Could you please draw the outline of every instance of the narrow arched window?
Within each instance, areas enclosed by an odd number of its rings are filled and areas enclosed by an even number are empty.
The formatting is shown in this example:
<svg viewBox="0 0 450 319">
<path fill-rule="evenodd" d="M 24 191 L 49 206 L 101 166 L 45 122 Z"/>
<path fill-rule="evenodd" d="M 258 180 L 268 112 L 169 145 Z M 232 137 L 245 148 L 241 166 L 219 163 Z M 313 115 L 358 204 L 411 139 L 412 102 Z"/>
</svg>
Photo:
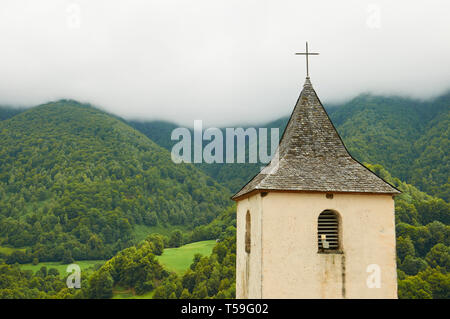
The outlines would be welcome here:
<svg viewBox="0 0 450 319">
<path fill-rule="evenodd" d="M 251 247 L 251 218 L 250 213 L 248 210 L 246 214 L 245 239 L 245 249 L 246 253 L 250 253 Z"/>
<path fill-rule="evenodd" d="M 338 215 L 334 212 L 329 210 L 325 210 L 319 215 L 318 220 L 318 245 L 319 251 L 335 251 L 339 250 L 339 220 Z"/>
</svg>

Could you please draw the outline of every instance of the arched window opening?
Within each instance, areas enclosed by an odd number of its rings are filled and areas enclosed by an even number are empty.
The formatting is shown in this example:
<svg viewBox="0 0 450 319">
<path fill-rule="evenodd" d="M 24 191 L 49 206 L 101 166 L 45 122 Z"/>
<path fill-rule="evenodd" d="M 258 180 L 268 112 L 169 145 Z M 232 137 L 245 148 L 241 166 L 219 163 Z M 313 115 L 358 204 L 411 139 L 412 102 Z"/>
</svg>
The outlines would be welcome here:
<svg viewBox="0 0 450 319">
<path fill-rule="evenodd" d="M 251 249 L 251 218 L 250 213 L 251 212 L 247 211 L 246 216 L 246 224 L 245 231 L 246 229 L 245 236 L 245 249 L 246 253 L 250 253 Z"/>
<path fill-rule="evenodd" d="M 339 250 L 339 220 L 337 214 L 329 210 L 325 210 L 319 215 L 318 220 L 318 245 L 319 251 L 335 251 Z"/>
</svg>

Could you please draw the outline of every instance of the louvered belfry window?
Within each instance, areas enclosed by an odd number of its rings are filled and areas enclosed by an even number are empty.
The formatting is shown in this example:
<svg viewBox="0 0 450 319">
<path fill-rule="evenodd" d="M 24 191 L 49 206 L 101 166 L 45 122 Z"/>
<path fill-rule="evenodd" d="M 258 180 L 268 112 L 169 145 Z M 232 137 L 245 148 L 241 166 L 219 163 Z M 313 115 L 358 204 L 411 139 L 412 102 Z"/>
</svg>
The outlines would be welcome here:
<svg viewBox="0 0 450 319">
<path fill-rule="evenodd" d="M 339 223 L 337 214 L 331 211 L 327 210 L 322 212 L 319 216 L 318 221 L 318 245 L 319 251 L 331 251 L 339 249 Z"/>
<path fill-rule="evenodd" d="M 250 213 L 251 212 L 247 211 L 246 215 L 245 240 L 245 251 L 248 253 L 250 253 L 251 247 L 251 218 Z"/>
</svg>

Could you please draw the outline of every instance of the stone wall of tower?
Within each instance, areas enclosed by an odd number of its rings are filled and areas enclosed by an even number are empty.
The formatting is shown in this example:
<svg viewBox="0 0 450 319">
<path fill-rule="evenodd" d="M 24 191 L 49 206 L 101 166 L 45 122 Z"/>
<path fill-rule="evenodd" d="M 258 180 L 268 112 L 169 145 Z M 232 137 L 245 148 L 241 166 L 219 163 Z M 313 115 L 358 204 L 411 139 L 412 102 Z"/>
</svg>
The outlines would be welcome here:
<svg viewBox="0 0 450 319">
<path fill-rule="evenodd" d="M 334 194 L 333 199 L 326 198 L 325 193 L 306 193 L 271 192 L 263 198 L 259 194 L 238 202 L 237 281 L 237 298 L 397 298 L 394 203 L 391 195 L 352 194 L 348 193 Z M 340 220 L 342 254 L 328 254 L 318 253 L 317 222 L 319 214 L 325 210 L 333 210 L 339 214 Z M 263 222 L 254 228 L 263 226 L 260 231 L 253 231 L 254 236 L 260 237 L 261 247 L 254 250 L 255 254 L 251 260 L 247 294 L 244 293 L 245 261 L 243 236 L 245 236 L 245 213 L 247 208 L 254 210 Z M 380 271 L 380 288 L 374 287 L 374 271 L 378 266 Z M 258 262 L 261 267 L 261 272 L 258 268 Z M 258 247 L 258 242 L 252 244 Z"/>
<path fill-rule="evenodd" d="M 261 298 L 261 230 L 262 226 L 261 221 L 261 196 L 258 194 L 242 200 L 237 203 L 237 213 L 236 220 L 237 224 L 236 259 L 236 298 Z M 250 211 L 251 221 L 251 250 L 249 254 L 245 251 L 246 211 Z"/>
</svg>

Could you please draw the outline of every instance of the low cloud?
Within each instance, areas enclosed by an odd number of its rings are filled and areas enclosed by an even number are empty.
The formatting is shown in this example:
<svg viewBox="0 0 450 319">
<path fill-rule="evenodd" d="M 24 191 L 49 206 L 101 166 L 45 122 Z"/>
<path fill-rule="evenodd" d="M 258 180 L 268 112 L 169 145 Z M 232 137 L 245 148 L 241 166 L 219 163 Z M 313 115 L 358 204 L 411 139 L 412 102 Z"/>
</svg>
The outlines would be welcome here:
<svg viewBox="0 0 450 319">
<path fill-rule="evenodd" d="M 337 1 L 189 0 L 129 1 L 49 0 L 33 1 L 16 0 L 0 2 L 0 104 L 29 106 L 63 98 L 69 98 L 92 103 L 126 118 L 161 119 L 192 125 L 194 119 L 201 119 L 208 125 L 225 125 L 238 122 L 253 123 L 270 120 L 288 114 L 296 101 L 305 77 L 305 59 L 293 53 L 304 51 L 305 41 L 309 41 L 310 49 L 321 54 L 310 58 L 311 80 L 323 102 L 333 103 L 343 101 L 363 92 L 403 95 L 423 99 L 438 95 L 450 88 L 450 22 L 450 3 L 446 1 Z"/>
</svg>

